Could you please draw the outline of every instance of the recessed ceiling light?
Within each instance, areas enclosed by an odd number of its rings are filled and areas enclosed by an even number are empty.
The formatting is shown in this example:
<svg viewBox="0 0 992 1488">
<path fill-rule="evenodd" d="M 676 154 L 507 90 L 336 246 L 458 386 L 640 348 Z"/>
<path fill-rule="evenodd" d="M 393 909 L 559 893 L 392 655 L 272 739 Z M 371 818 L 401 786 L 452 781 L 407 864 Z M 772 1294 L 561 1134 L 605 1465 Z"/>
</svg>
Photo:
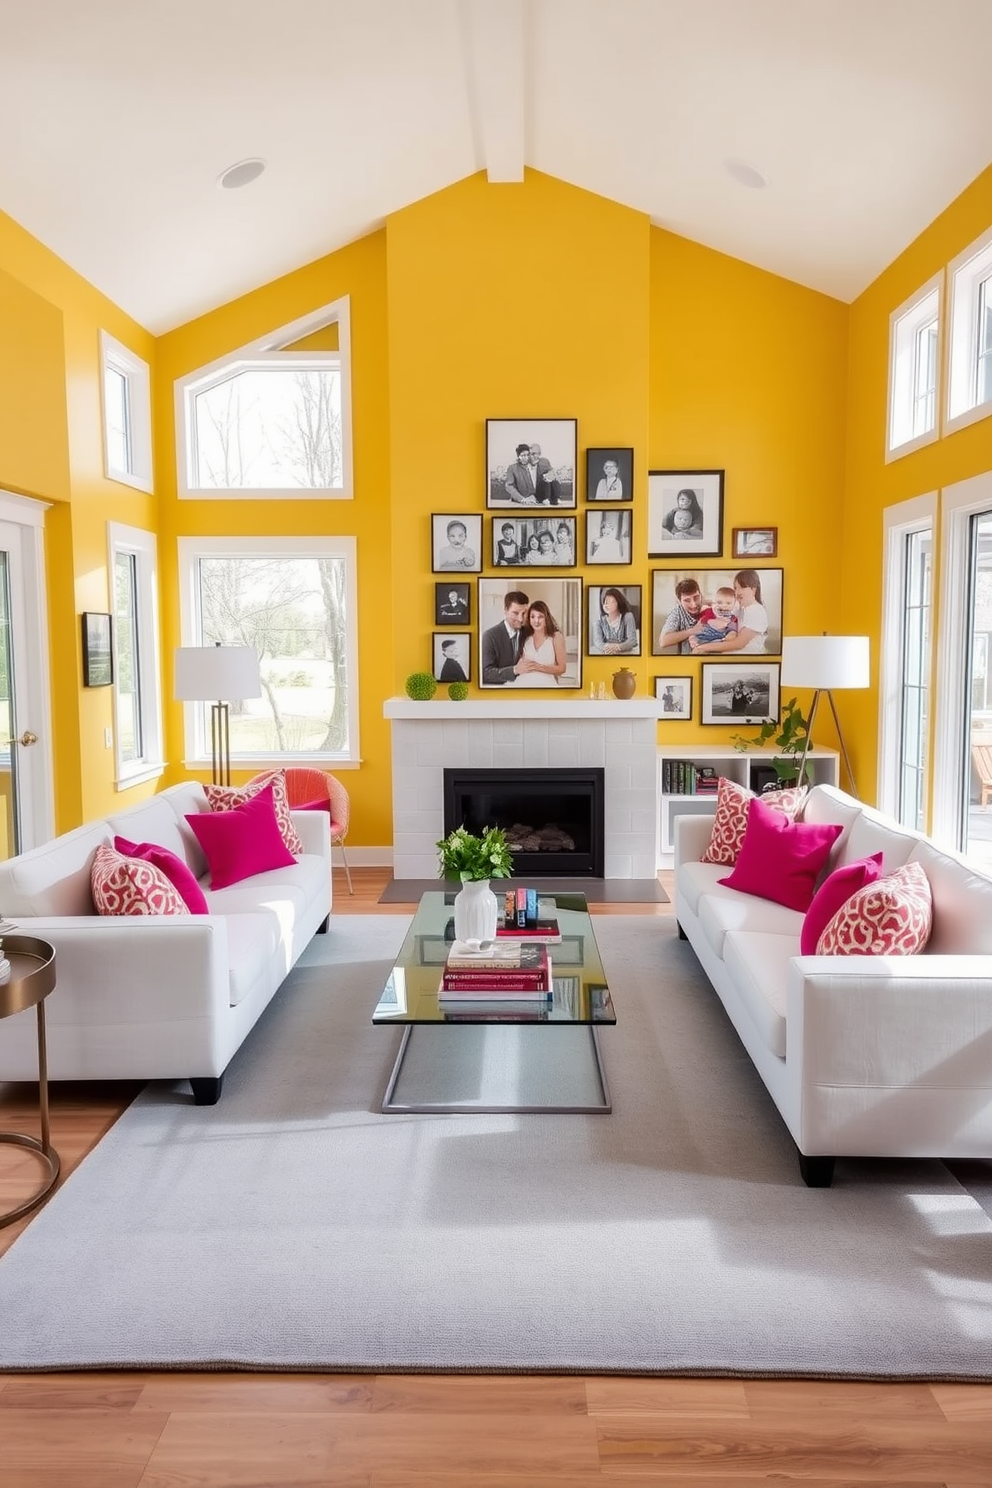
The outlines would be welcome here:
<svg viewBox="0 0 992 1488">
<path fill-rule="evenodd" d="M 258 178 L 265 169 L 265 161 L 256 157 L 246 159 L 234 164 L 222 172 L 217 179 L 217 184 L 224 189 L 236 189 L 246 186 Z"/>
<path fill-rule="evenodd" d="M 768 185 L 768 178 L 754 166 L 743 160 L 734 158 L 725 161 L 724 166 L 729 175 L 740 184 L 751 189 L 762 189 Z"/>
</svg>

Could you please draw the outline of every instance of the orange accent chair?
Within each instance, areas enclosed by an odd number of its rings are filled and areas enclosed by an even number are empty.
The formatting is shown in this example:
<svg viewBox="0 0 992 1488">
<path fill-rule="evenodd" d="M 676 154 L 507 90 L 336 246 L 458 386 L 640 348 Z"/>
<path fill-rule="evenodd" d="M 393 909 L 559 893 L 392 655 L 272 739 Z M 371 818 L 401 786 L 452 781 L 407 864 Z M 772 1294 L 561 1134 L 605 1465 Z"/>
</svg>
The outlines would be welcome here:
<svg viewBox="0 0 992 1488">
<path fill-rule="evenodd" d="M 971 747 L 972 759 L 980 782 L 980 804 L 982 808 L 986 807 L 992 792 L 992 743 L 975 743 L 973 739 Z"/>
<path fill-rule="evenodd" d="M 315 767 L 286 767 L 285 772 L 288 801 L 291 809 L 327 809 L 330 816 L 331 844 L 340 848 L 346 875 L 349 893 L 353 894 L 353 887 L 344 844 L 350 821 L 350 799 L 347 790 L 336 777 Z"/>
</svg>

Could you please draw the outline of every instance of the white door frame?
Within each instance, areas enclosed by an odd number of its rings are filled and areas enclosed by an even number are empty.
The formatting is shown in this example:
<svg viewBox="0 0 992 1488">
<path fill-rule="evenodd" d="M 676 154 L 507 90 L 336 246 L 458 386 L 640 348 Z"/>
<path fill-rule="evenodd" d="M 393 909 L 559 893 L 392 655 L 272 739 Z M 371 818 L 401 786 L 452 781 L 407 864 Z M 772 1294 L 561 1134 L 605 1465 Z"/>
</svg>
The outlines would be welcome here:
<svg viewBox="0 0 992 1488">
<path fill-rule="evenodd" d="M 10 569 L 10 594 L 14 676 L 16 692 L 15 716 L 19 733 L 29 730 L 37 736 L 37 743 L 28 748 L 12 743 L 12 749 L 19 749 L 18 798 L 22 851 L 50 840 L 54 835 L 54 790 L 47 599 L 44 544 L 44 519 L 50 503 L 34 500 L 0 489 L 0 521 L 16 526 L 20 531 L 20 551 Z"/>
</svg>

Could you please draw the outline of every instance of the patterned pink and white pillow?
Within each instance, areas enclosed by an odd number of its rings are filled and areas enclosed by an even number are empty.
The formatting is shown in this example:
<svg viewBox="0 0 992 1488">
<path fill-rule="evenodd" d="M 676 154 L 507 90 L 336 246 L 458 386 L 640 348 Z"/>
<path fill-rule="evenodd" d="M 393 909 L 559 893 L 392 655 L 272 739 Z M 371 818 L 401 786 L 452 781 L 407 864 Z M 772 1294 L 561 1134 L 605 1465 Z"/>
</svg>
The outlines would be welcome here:
<svg viewBox="0 0 992 1488">
<path fill-rule="evenodd" d="M 927 876 L 918 862 L 910 862 L 886 877 L 866 885 L 856 893 L 837 911 L 824 930 L 816 946 L 816 955 L 910 955 L 920 953 L 926 946 L 932 928 L 932 896 Z"/>
<path fill-rule="evenodd" d="M 150 915 L 160 916 L 189 915 L 190 911 L 178 891 L 157 867 L 141 859 L 127 857 L 107 844 L 101 844 L 96 850 L 90 876 L 92 897 L 97 913 L 104 916 L 127 916 Z"/>
<path fill-rule="evenodd" d="M 205 785 L 205 793 L 212 812 L 228 811 L 244 804 L 270 785 L 273 787 L 273 803 L 280 834 L 289 852 L 298 857 L 305 853 L 304 845 L 292 822 L 284 769 L 276 769 L 256 778 L 243 787 L 227 787 L 210 784 Z"/>
<path fill-rule="evenodd" d="M 755 797 L 755 793 L 727 778 L 721 776 L 718 780 L 717 806 L 709 843 L 702 856 L 701 862 L 733 867 L 736 863 L 747 827 L 749 802 Z M 782 812 L 791 820 L 795 819 L 805 793 L 805 788 L 794 787 L 763 793 L 760 798 L 765 805 Z"/>
</svg>

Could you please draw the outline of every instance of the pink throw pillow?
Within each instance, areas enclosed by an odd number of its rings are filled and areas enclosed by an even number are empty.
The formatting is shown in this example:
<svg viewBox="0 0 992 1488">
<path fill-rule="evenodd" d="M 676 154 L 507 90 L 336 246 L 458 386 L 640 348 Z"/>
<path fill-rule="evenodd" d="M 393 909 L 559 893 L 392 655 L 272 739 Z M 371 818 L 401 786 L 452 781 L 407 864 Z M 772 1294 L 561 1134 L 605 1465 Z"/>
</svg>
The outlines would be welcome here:
<svg viewBox="0 0 992 1488">
<path fill-rule="evenodd" d="M 189 911 L 178 891 L 160 870 L 150 863 L 123 855 L 108 844 L 101 844 L 96 850 L 90 874 L 91 890 L 96 914 L 104 916 L 187 916 Z"/>
<path fill-rule="evenodd" d="M 801 932 L 800 951 L 802 955 L 814 955 L 824 929 L 840 908 L 855 894 L 867 885 L 876 882 L 882 875 L 883 854 L 879 852 L 866 858 L 857 860 L 838 868 L 827 877 L 815 894 L 806 915 Z"/>
<path fill-rule="evenodd" d="M 721 776 L 718 780 L 717 805 L 710 841 L 700 861 L 733 867 L 737 860 L 747 827 L 749 803 L 757 797 L 749 789 Z M 795 817 L 805 794 L 805 788 L 793 787 L 763 794 L 760 799 L 765 804 L 785 814 L 790 820 Z"/>
<path fill-rule="evenodd" d="M 923 950 L 929 938 L 932 925 L 932 895 L 925 872 L 917 862 L 910 862 L 886 877 L 866 886 L 851 898 L 835 914 L 820 937 L 816 950 L 817 955 L 912 955 Z"/>
<path fill-rule="evenodd" d="M 296 860 L 285 844 L 275 815 L 272 786 L 268 786 L 237 807 L 217 812 L 188 814 L 186 819 L 206 856 L 211 875 L 211 889 L 220 889 L 268 870 L 293 865 Z"/>
<path fill-rule="evenodd" d="M 805 913 L 813 898 L 817 877 L 843 827 L 838 824 L 810 824 L 792 821 L 780 810 L 767 806 L 762 798 L 755 797 L 749 802 L 747 826 L 736 865 L 732 873 L 719 883 Z"/>
<path fill-rule="evenodd" d="M 149 843 L 136 844 L 117 835 L 113 841 L 116 851 L 132 859 L 138 859 L 150 863 L 160 870 L 179 893 L 191 914 L 208 914 L 209 910 L 203 891 L 189 867 L 174 853 L 159 844 Z"/>
<path fill-rule="evenodd" d="M 229 787 L 207 784 L 204 789 L 209 804 L 213 812 L 224 812 L 242 805 L 267 787 L 272 786 L 275 815 L 281 835 L 288 850 L 296 856 L 302 855 L 305 851 L 303 843 L 293 824 L 288 798 L 285 770 L 277 769 L 260 776 L 243 787 Z"/>
</svg>

